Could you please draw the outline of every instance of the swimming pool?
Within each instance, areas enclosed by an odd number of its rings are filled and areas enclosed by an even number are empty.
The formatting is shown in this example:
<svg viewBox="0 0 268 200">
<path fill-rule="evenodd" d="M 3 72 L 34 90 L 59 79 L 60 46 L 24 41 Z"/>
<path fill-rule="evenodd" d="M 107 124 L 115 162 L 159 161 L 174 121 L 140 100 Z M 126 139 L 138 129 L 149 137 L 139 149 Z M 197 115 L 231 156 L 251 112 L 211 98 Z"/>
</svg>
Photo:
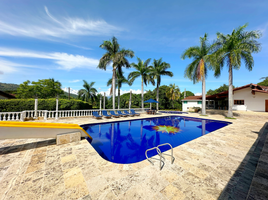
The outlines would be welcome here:
<svg viewBox="0 0 268 200">
<path fill-rule="evenodd" d="M 106 123 L 81 125 L 84 130 L 88 132 L 92 139 L 86 138 L 103 159 L 116 163 L 126 164 L 131 163 L 135 163 L 146 159 L 145 154 L 146 150 L 164 143 L 170 143 L 173 148 L 206 134 L 228 125 L 229 122 L 196 118 L 179 116 L 166 116 L 168 117 L 163 117 L 144 119 L 125 121 Z M 157 154 L 156 150 L 148 152 L 148 156 L 151 157 Z M 170 149 L 166 146 L 160 147 L 162 152 Z"/>
</svg>

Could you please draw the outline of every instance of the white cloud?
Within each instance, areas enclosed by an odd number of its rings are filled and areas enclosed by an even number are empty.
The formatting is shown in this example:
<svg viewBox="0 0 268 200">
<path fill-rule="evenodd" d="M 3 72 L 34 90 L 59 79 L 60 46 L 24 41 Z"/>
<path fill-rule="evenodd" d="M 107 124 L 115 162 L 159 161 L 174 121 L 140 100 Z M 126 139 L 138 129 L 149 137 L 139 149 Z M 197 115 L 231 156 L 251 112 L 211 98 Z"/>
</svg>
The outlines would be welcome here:
<svg viewBox="0 0 268 200">
<path fill-rule="evenodd" d="M 78 95 L 78 91 L 80 90 L 75 90 L 71 88 L 70 89 L 70 93 L 72 94 L 74 94 Z M 68 93 L 69 91 L 67 87 L 63 88 L 61 88 L 62 90 Z"/>
<path fill-rule="evenodd" d="M 74 35 L 80 36 L 85 35 L 89 36 L 90 35 L 109 35 L 117 33 L 123 31 L 123 29 L 112 25 L 103 20 L 96 20 L 77 18 L 65 17 L 61 17 L 57 18 L 51 14 L 45 5 L 43 16 L 32 16 L 20 15 L 19 14 L 15 17 L 8 13 L 5 20 L 0 20 L 0 34 L 6 34 L 16 36 L 21 36 L 32 37 L 41 39 L 58 38 L 67 38 Z"/>
<path fill-rule="evenodd" d="M 80 80 L 73 80 L 68 82 L 73 83 L 74 83 L 82 81 Z"/>
<path fill-rule="evenodd" d="M 104 92 L 107 94 L 105 95 L 107 96 L 111 96 L 110 93 L 110 88 L 109 88 L 105 91 L 103 92 L 103 91 L 97 93 L 100 94 L 104 95 Z M 132 94 L 141 94 L 141 90 L 137 89 L 139 90 L 131 90 L 132 92 Z M 120 90 L 120 95 L 122 95 L 126 93 L 130 93 L 130 90 Z M 116 96 L 118 93 L 118 89 L 116 89 Z M 144 95 L 146 92 L 147 91 L 144 91 Z"/>
<path fill-rule="evenodd" d="M 201 93 L 196 93 L 193 95 L 197 96 L 201 96 L 203 94 Z"/>
<path fill-rule="evenodd" d="M 99 60 L 79 55 L 67 54 L 68 53 L 58 52 L 51 53 L 41 52 L 36 52 L 25 50 L 10 49 L 4 48 L 0 48 L 0 56 L 13 57 L 34 58 L 47 59 L 52 60 L 58 65 L 60 69 L 69 70 L 76 68 L 80 68 L 82 67 L 95 69 L 99 62 Z"/>
</svg>

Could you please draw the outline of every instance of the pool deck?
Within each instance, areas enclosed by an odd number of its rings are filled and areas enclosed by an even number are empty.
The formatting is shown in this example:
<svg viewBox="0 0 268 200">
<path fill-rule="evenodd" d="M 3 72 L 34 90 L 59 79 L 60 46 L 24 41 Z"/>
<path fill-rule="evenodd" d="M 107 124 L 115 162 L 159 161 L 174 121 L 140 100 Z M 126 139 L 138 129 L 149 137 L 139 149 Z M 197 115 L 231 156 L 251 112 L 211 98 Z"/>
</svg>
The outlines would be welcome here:
<svg viewBox="0 0 268 200">
<path fill-rule="evenodd" d="M 228 120 L 219 115 L 200 116 L 194 112 L 183 116 L 196 117 L 228 121 L 234 123 L 218 130 L 174 148 L 175 163 L 171 165 L 169 157 L 166 157 L 165 167 L 160 171 L 158 162 L 153 166 L 146 160 L 133 164 L 115 164 L 102 159 L 90 144 L 85 140 L 75 143 L 71 143 L 57 146 L 55 139 L 34 139 L 0 140 L 0 200 L 5 199 L 58 199 L 146 199 L 231 199 L 268 199 L 268 140 L 266 136 L 268 131 L 268 122 L 268 113 L 242 115 L 235 120 Z M 135 119 L 131 117 L 114 119 L 106 119 L 98 120 L 87 117 L 62 119 L 56 121 L 50 120 L 46 122 L 55 122 L 85 124 L 91 123 Z M 159 117 L 173 114 L 163 114 L 154 116 L 145 114 L 138 118 Z"/>
</svg>

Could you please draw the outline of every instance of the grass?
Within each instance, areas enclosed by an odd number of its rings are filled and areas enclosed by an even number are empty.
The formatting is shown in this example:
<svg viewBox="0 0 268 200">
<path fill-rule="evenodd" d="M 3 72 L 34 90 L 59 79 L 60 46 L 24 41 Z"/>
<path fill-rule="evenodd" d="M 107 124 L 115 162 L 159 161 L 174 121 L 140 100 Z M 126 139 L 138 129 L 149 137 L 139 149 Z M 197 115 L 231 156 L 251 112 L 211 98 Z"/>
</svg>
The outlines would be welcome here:
<svg viewBox="0 0 268 200">
<path fill-rule="evenodd" d="M 200 116 L 207 116 L 209 115 L 204 115 L 200 114 Z"/>
<path fill-rule="evenodd" d="M 237 119 L 235 118 L 229 117 L 225 117 L 225 119 Z"/>
</svg>

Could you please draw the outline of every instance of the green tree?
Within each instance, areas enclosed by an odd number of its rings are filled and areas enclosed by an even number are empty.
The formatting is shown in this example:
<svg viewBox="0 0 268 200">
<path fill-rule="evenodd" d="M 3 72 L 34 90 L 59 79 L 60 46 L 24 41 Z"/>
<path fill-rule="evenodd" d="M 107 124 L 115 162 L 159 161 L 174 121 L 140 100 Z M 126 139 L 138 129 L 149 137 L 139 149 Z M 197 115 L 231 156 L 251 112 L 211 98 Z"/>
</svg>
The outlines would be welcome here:
<svg viewBox="0 0 268 200">
<path fill-rule="evenodd" d="M 268 77 L 266 78 L 264 78 L 266 79 L 261 82 L 257 83 L 257 85 L 266 86 L 268 86 Z"/>
<path fill-rule="evenodd" d="M 169 87 L 170 87 L 166 93 L 167 98 L 172 101 L 172 106 L 174 110 L 174 100 L 179 100 L 180 96 L 180 91 L 179 87 L 174 84 L 170 84 Z"/>
<path fill-rule="evenodd" d="M 112 84 L 113 98 L 113 109 L 115 109 L 115 99 L 116 93 L 115 95 L 116 75 L 116 69 L 118 69 L 120 75 L 121 73 L 122 75 L 122 66 L 125 66 L 126 68 L 130 68 L 130 66 L 128 60 L 125 58 L 130 57 L 130 58 L 134 57 L 134 52 L 131 50 L 121 49 L 117 41 L 118 40 L 114 37 L 113 36 L 111 41 L 104 41 L 103 44 L 100 45 L 101 48 L 106 50 L 106 52 L 102 57 L 99 62 L 98 68 L 105 70 L 108 65 L 112 63 L 113 70 L 113 74 L 112 78 L 113 82 Z"/>
<path fill-rule="evenodd" d="M 154 84 L 154 81 L 150 73 L 150 67 L 148 66 L 150 62 L 151 59 L 150 58 L 148 59 L 144 62 L 139 58 L 137 56 L 138 63 L 132 63 L 131 66 L 137 70 L 132 72 L 128 75 L 128 79 L 130 83 L 130 84 L 134 84 L 133 83 L 135 79 L 141 76 L 141 105 L 143 109 L 144 107 L 144 90 L 143 85 L 144 83 L 147 87 L 147 83 L 152 82 L 150 83 Z"/>
<path fill-rule="evenodd" d="M 120 109 L 120 90 L 122 86 L 122 84 L 128 84 L 130 86 L 133 84 L 129 82 L 124 76 L 124 72 L 122 72 L 121 76 L 117 70 L 116 74 L 117 80 L 115 88 L 118 88 L 118 109 Z M 108 80 L 107 85 L 108 86 L 112 85 L 112 78 Z M 112 92 L 112 87 L 111 90 Z"/>
<path fill-rule="evenodd" d="M 189 58 L 193 58 L 193 61 L 189 64 L 185 70 L 185 77 L 186 77 L 193 81 L 194 85 L 197 82 L 202 81 L 202 115 L 206 115 L 206 86 L 205 79 L 207 75 L 207 69 L 211 67 L 212 59 L 213 61 L 213 56 L 211 55 L 212 51 L 212 46 L 208 42 L 207 34 L 205 34 L 204 37 L 200 37 L 200 46 L 189 47 L 189 48 L 184 51 L 182 55 L 182 59 Z"/>
<path fill-rule="evenodd" d="M 78 92 L 78 99 L 81 99 L 83 101 L 89 102 L 90 99 L 92 101 L 92 104 L 95 99 L 96 99 L 97 91 L 93 86 L 95 83 L 96 82 L 91 82 L 90 85 L 87 81 L 83 80 L 84 84 L 84 86 L 83 84 L 84 89 L 80 89 Z"/>
<path fill-rule="evenodd" d="M 61 83 L 58 81 L 56 81 L 52 78 L 48 79 L 39 79 L 38 81 L 34 81 L 30 82 L 29 80 L 26 81 L 21 84 L 20 85 L 18 89 L 18 98 L 32 98 L 37 97 L 43 99 L 51 98 L 55 98 L 58 95 L 64 94 L 63 90 L 61 88 Z M 31 85 L 28 84 L 32 83 L 31 84 Z"/>
<path fill-rule="evenodd" d="M 251 71 L 254 65 L 253 56 L 250 54 L 259 52 L 261 49 L 261 44 L 256 41 L 256 39 L 260 39 L 261 35 L 260 31 L 244 31 L 248 24 L 243 25 L 233 30 L 231 34 L 223 35 L 225 34 L 217 32 L 217 39 L 214 45 L 216 51 L 215 52 L 216 59 L 215 66 L 215 76 L 217 77 L 219 76 L 224 65 L 227 64 L 229 73 L 229 91 L 228 98 L 229 100 L 228 117 L 233 117 L 232 107 L 233 105 L 233 69 L 239 70 L 241 66 L 241 61 L 243 60 L 247 69 Z"/>
<path fill-rule="evenodd" d="M 214 90 L 211 90 L 211 89 L 207 91 L 207 95 L 213 95 L 221 92 L 228 91 L 229 86 L 225 84 L 224 84 L 218 88 Z M 235 86 L 232 87 L 235 88 Z"/>
<path fill-rule="evenodd" d="M 26 81 L 19 85 L 19 86 L 17 90 L 17 98 L 22 99 L 34 98 L 32 97 L 34 96 L 33 87 L 30 85 L 28 84 L 32 83 L 28 80 Z"/>
<path fill-rule="evenodd" d="M 161 76 L 166 76 L 173 77 L 173 73 L 170 71 L 166 71 L 169 67 L 170 69 L 170 64 L 165 62 L 162 62 L 162 58 L 158 59 L 159 60 L 154 59 L 152 67 L 150 67 L 150 71 L 153 78 L 157 80 L 156 88 L 157 90 L 156 101 L 159 101 L 159 87 L 161 83 Z M 159 102 L 156 106 L 157 111 L 159 108 Z"/>
</svg>

